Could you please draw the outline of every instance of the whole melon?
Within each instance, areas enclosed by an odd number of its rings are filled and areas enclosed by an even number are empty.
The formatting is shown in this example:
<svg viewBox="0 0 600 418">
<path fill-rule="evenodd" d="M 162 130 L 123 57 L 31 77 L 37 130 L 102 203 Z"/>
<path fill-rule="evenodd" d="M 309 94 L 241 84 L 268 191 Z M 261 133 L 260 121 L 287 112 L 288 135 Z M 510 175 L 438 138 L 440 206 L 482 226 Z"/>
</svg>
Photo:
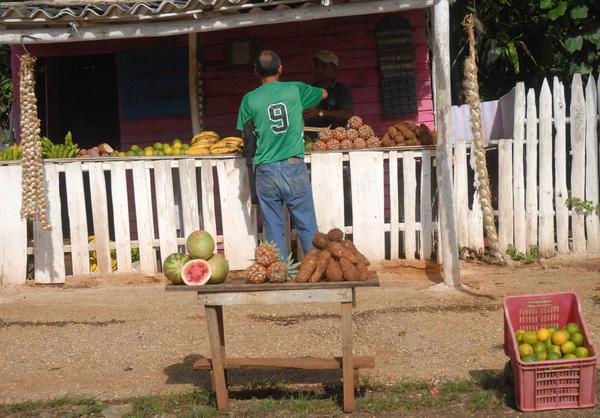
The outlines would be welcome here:
<svg viewBox="0 0 600 418">
<path fill-rule="evenodd" d="M 180 253 L 173 253 L 168 256 L 165 260 L 163 264 L 163 272 L 168 279 L 174 284 L 184 284 L 181 276 L 181 270 L 184 265 L 192 259 L 186 254 Z"/>
<path fill-rule="evenodd" d="M 213 254 L 215 249 L 215 242 L 212 236 L 208 232 L 201 230 L 192 232 L 187 238 L 186 243 L 186 248 L 189 255 L 193 258 L 197 258 L 206 260 L 210 258 Z"/>
<path fill-rule="evenodd" d="M 212 274 L 209 283 L 214 284 L 222 283 L 226 278 L 229 271 L 229 267 L 228 260 L 222 255 L 217 253 L 207 260 L 208 264 L 211 266 Z"/>
<path fill-rule="evenodd" d="M 210 279 L 212 274 L 212 270 L 208 262 L 202 259 L 191 259 L 182 267 L 181 272 L 182 279 L 185 284 L 190 286 L 205 285 Z"/>
</svg>

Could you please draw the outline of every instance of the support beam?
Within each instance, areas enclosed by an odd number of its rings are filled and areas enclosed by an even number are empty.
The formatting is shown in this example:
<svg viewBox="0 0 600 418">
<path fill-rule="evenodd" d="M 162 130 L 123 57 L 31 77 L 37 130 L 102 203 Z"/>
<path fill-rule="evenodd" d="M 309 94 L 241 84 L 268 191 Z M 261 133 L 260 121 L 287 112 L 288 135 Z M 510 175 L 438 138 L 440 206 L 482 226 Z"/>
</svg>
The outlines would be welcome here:
<svg viewBox="0 0 600 418">
<path fill-rule="evenodd" d="M 144 22 L 138 23 L 120 23 L 116 24 L 108 23 L 91 26 L 81 25 L 75 33 L 68 25 L 53 27 L 39 27 L 28 29 L 19 28 L 15 29 L 6 28 L 0 32 L 0 44 L 41 43 L 75 42 L 80 41 L 114 39 L 172 36 L 183 35 L 195 32 L 203 32 L 293 22 L 352 16 L 386 13 L 427 8 L 434 4 L 434 0 L 381 0 L 337 5 L 332 5 L 328 7 L 318 6 L 307 8 L 303 7 L 294 9 L 265 11 L 258 13 L 248 13 L 232 15 L 218 15 L 214 17 L 204 18 L 203 13 L 196 14 L 194 19 L 188 19 Z"/>
<path fill-rule="evenodd" d="M 198 84 L 198 75 L 197 52 L 198 48 L 197 41 L 197 34 L 196 32 L 188 34 L 188 85 L 190 105 L 190 111 L 192 127 L 192 136 L 200 132 L 201 130 L 201 123 L 199 115 Z"/>
<path fill-rule="evenodd" d="M 437 134 L 436 157 L 436 169 L 440 214 L 440 235 L 444 283 L 451 288 L 460 288 L 457 231 L 454 207 L 452 173 L 452 149 L 451 108 L 451 97 L 449 39 L 449 0 L 435 0 L 433 8 L 433 37 L 432 41 L 433 57 L 433 66 L 435 117 Z"/>
</svg>

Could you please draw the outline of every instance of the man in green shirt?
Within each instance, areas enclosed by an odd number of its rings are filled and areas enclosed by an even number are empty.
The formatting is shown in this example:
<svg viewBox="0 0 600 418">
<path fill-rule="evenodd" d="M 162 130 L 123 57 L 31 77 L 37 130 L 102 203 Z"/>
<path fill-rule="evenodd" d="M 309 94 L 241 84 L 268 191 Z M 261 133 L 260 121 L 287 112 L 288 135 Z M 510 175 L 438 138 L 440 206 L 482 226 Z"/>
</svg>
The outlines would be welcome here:
<svg viewBox="0 0 600 418">
<path fill-rule="evenodd" d="M 283 204 L 287 205 L 294 226 L 300 239 L 305 252 L 312 248 L 312 239 L 317 229 L 310 179 L 304 162 L 303 123 L 302 114 L 304 110 L 314 107 L 327 96 L 326 90 L 299 82 L 279 82 L 282 71 L 281 59 L 274 51 L 262 51 L 255 63 L 255 74 L 261 81 L 261 86 L 243 96 L 238 115 L 237 129 L 243 131 L 247 122 L 252 120 L 257 136 L 257 146 L 254 158 L 257 195 L 268 240 L 275 242 L 284 259 L 289 254 L 285 238 L 285 224 L 283 216 Z"/>
</svg>

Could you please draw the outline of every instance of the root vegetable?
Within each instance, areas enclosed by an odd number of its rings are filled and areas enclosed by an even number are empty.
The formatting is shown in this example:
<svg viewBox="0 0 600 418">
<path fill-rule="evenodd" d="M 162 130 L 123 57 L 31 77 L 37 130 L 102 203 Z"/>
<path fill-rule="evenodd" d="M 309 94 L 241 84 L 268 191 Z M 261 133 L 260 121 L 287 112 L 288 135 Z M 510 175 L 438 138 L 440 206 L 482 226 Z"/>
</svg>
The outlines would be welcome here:
<svg viewBox="0 0 600 418">
<path fill-rule="evenodd" d="M 339 228 L 335 228 L 330 230 L 327 234 L 327 238 L 331 241 L 340 242 L 342 241 L 344 237 L 344 233 Z"/>
<path fill-rule="evenodd" d="M 371 264 L 370 263 L 368 259 L 358 250 L 350 240 L 343 240 L 341 243 L 344 248 L 345 248 L 351 252 L 357 258 L 358 262 L 361 262 L 367 266 Z"/>
<path fill-rule="evenodd" d="M 401 124 L 396 126 L 397 130 L 402 134 L 406 141 L 415 140 L 416 140 L 416 136 L 415 135 L 410 129 L 405 126 Z"/>
<path fill-rule="evenodd" d="M 359 272 L 351 261 L 345 258 L 340 258 L 340 264 L 342 269 L 344 280 L 349 281 L 357 281 L 361 278 Z"/>
<path fill-rule="evenodd" d="M 312 242 L 315 247 L 323 250 L 326 249 L 329 242 L 329 240 L 325 234 L 318 232 L 313 238 Z"/>
<path fill-rule="evenodd" d="M 331 254 L 328 250 L 323 250 L 319 255 L 317 260 L 316 267 L 310 277 L 309 282 L 313 283 L 320 281 L 322 277 L 326 270 L 328 264 L 331 259 Z"/>
<path fill-rule="evenodd" d="M 312 253 L 309 252 L 303 260 L 300 266 L 298 274 L 295 281 L 304 283 L 308 282 L 316 267 L 319 256 L 319 254 L 314 252 Z"/>
<path fill-rule="evenodd" d="M 367 267 L 364 263 L 360 262 L 356 264 L 356 269 L 358 270 L 359 276 L 359 280 L 364 281 L 368 280 L 368 271 Z"/>
<path fill-rule="evenodd" d="M 326 270 L 325 274 L 328 281 L 333 282 L 340 282 L 344 280 L 343 276 L 343 272 L 340 264 L 337 260 L 331 259 L 328 264 Z"/>
</svg>

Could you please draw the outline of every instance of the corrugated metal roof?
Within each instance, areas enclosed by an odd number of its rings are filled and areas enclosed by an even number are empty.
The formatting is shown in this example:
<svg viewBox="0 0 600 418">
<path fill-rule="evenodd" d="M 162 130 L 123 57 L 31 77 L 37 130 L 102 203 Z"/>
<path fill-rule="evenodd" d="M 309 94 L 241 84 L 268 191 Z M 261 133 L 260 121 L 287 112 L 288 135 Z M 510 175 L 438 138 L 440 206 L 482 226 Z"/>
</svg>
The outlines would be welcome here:
<svg viewBox="0 0 600 418">
<path fill-rule="evenodd" d="M 133 20 L 145 18 L 152 19 L 168 19 L 181 18 L 194 14 L 212 12 L 237 13 L 256 8 L 271 8 L 284 5 L 288 7 L 300 6 L 309 3 L 318 4 L 320 0 L 288 0 L 280 1 L 258 0 L 173 0 L 151 1 L 96 1 L 85 1 L 60 0 L 52 1 L 0 2 L 0 22 L 5 24 L 16 23 L 24 23 L 31 24 L 65 20 L 72 21 L 98 21 Z"/>
</svg>

